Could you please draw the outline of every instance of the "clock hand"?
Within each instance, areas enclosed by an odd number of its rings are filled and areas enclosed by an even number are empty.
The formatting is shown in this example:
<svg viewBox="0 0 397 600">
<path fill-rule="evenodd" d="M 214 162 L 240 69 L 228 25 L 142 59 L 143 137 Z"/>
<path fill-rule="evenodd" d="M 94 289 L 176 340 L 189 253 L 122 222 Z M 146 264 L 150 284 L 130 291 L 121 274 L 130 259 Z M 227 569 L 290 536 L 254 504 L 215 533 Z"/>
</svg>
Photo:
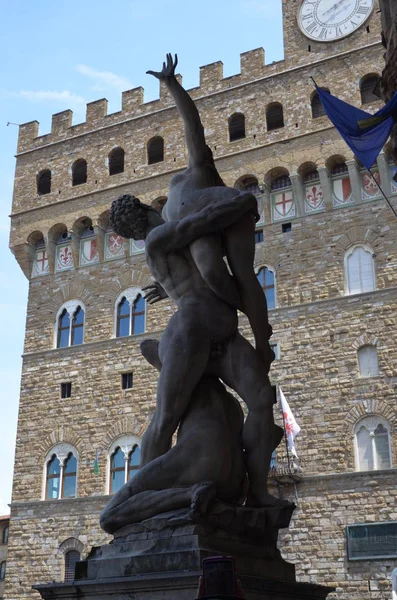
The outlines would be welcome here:
<svg viewBox="0 0 397 600">
<path fill-rule="evenodd" d="M 337 12 L 330 17 L 324 22 L 327 24 L 333 19 L 347 10 L 349 10 L 351 6 L 349 3 L 348 5 L 347 5 Z"/>
</svg>

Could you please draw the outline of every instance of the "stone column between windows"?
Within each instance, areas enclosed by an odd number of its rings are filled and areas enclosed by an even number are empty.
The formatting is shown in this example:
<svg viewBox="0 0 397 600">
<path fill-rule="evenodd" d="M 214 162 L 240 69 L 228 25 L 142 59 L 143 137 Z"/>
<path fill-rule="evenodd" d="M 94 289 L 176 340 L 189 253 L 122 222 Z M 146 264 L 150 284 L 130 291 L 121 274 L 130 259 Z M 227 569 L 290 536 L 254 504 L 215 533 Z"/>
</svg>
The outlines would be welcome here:
<svg viewBox="0 0 397 600">
<path fill-rule="evenodd" d="M 104 253 L 105 237 L 105 233 L 101 226 L 100 227 L 98 224 L 93 227 L 95 233 L 97 246 L 98 254 L 100 263 L 104 262 Z"/>
<path fill-rule="evenodd" d="M 374 431 L 370 431 L 370 435 L 372 448 L 373 460 L 373 466 L 374 470 L 377 470 L 378 468 L 378 463 L 376 449 L 375 437 L 375 433 Z"/>
<path fill-rule="evenodd" d="M 51 238 L 47 235 L 46 237 L 45 235 L 45 245 L 47 253 L 50 274 L 54 274 L 55 272 L 56 256 L 56 249 L 57 245 L 55 240 Z"/>
<path fill-rule="evenodd" d="M 390 173 L 388 161 L 386 156 L 383 150 L 379 155 L 377 161 L 380 176 L 381 186 L 383 191 L 388 198 L 391 194 L 391 190 Z"/>
<path fill-rule="evenodd" d="M 332 190 L 332 183 L 330 175 L 327 167 L 324 165 L 317 168 L 323 193 L 325 207 L 327 211 L 331 210 L 333 209 Z"/>
<path fill-rule="evenodd" d="M 304 205 L 304 201 L 305 193 L 303 182 L 299 174 L 295 172 L 290 174 L 290 178 L 292 186 L 293 196 L 296 202 L 297 212 L 296 216 L 301 217 L 305 215 Z"/>
<path fill-rule="evenodd" d="M 356 205 L 362 201 L 361 194 L 362 196 L 361 174 L 358 168 L 356 161 L 353 159 L 345 161 L 347 165 L 351 184 L 354 202 Z"/>
<path fill-rule="evenodd" d="M 75 232 L 72 230 L 70 230 L 71 240 L 71 246 L 74 264 L 75 268 L 79 266 L 80 262 L 80 241 L 81 237 Z"/>
<path fill-rule="evenodd" d="M 271 192 L 270 187 L 265 183 L 263 183 L 262 186 L 263 191 L 262 194 L 262 203 L 264 212 L 265 220 L 265 224 L 270 224 L 271 222 L 271 208 L 270 204 Z"/>
</svg>

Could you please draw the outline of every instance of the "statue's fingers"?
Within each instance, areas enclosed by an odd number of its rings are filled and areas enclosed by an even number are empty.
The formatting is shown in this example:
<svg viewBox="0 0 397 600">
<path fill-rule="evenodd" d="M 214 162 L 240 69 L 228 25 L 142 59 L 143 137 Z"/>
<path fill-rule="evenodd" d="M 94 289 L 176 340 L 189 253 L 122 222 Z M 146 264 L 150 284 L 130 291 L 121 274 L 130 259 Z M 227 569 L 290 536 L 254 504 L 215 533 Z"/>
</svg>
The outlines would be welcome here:
<svg viewBox="0 0 397 600">
<path fill-rule="evenodd" d="M 178 56 L 176 53 L 175 56 L 174 67 L 175 69 L 178 64 Z"/>
<path fill-rule="evenodd" d="M 152 289 L 156 288 L 156 285 L 154 284 L 150 284 L 150 285 L 143 287 L 142 288 L 143 291 Z"/>
</svg>

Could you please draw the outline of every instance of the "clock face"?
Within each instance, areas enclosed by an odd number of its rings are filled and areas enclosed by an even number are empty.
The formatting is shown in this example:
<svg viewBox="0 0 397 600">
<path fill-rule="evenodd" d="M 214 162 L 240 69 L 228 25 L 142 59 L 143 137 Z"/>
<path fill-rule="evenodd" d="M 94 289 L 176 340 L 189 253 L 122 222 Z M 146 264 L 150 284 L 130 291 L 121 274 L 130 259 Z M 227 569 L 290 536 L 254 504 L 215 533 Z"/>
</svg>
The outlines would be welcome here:
<svg viewBox="0 0 397 600">
<path fill-rule="evenodd" d="M 304 0 L 299 11 L 298 22 L 302 31 L 307 37 L 316 41 L 325 42 L 329 42 L 341 39 L 351 34 L 362 25 L 370 16 L 374 8 L 375 0 Z"/>
</svg>

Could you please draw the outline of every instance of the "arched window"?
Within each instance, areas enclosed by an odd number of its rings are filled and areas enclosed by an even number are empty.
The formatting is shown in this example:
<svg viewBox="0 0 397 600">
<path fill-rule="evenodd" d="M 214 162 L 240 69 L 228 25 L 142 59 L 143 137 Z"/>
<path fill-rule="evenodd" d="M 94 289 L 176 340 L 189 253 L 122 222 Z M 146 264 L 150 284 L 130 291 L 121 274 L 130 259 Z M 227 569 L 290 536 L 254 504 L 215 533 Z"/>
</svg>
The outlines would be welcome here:
<svg viewBox="0 0 397 600">
<path fill-rule="evenodd" d="M 9 526 L 6 526 L 3 531 L 2 538 L 2 542 L 3 544 L 7 544 L 8 542 Z"/>
<path fill-rule="evenodd" d="M 76 550 L 70 550 L 65 553 L 65 573 L 64 582 L 72 582 L 75 578 L 75 571 L 76 563 L 80 561 L 80 553 Z"/>
<path fill-rule="evenodd" d="M 162 137 L 156 136 L 149 140 L 147 144 L 147 148 L 148 164 L 153 164 L 164 161 L 164 141 Z"/>
<path fill-rule="evenodd" d="M 77 301 L 67 301 L 58 312 L 56 331 L 56 347 L 59 348 L 82 344 L 84 339 L 84 324 L 85 312 L 82 304 Z"/>
<path fill-rule="evenodd" d="M 311 100 L 311 107 L 312 117 L 313 119 L 318 118 L 325 115 L 326 114 L 322 105 L 318 92 L 314 92 L 312 95 Z M 330 91 L 328 89 L 324 88 L 326 91 Z"/>
<path fill-rule="evenodd" d="M 6 571 L 6 561 L 2 561 L 0 565 L 0 580 L 4 580 L 5 579 Z"/>
<path fill-rule="evenodd" d="M 125 152 L 123 148 L 117 147 L 110 152 L 108 157 L 109 173 L 110 176 L 124 172 L 124 164 Z"/>
<path fill-rule="evenodd" d="M 365 345 L 358 349 L 358 353 L 359 371 L 361 377 L 373 377 L 379 375 L 378 363 L 377 350 L 376 346 L 370 345 Z"/>
<path fill-rule="evenodd" d="M 368 75 L 361 80 L 360 87 L 361 101 L 363 105 L 379 100 L 379 96 L 375 95 L 374 91 L 379 81 L 379 75 Z"/>
<path fill-rule="evenodd" d="M 86 183 L 87 179 L 87 162 L 83 159 L 79 159 L 74 162 L 72 169 L 72 185 L 75 186 L 80 185 Z"/>
<path fill-rule="evenodd" d="M 114 494 L 130 479 L 135 476 L 139 469 L 140 463 L 140 440 L 133 435 L 124 435 L 113 442 L 110 449 L 109 460 L 109 493 Z"/>
<path fill-rule="evenodd" d="M 65 443 L 61 443 L 52 449 L 47 457 L 45 471 L 45 486 L 44 499 L 48 500 L 64 498 L 72 498 L 76 497 L 77 481 L 77 474 L 78 458 L 77 451 L 69 444 Z"/>
<path fill-rule="evenodd" d="M 259 270 L 257 274 L 257 278 L 263 289 L 266 297 L 267 303 L 269 309 L 275 308 L 276 304 L 275 283 L 275 273 L 267 267 L 264 267 Z"/>
<path fill-rule="evenodd" d="M 358 471 L 367 471 L 387 469 L 392 468 L 391 457 L 390 430 L 389 423 L 381 417 L 373 415 L 365 418 L 358 422 L 355 428 L 356 462 L 356 467 Z"/>
<path fill-rule="evenodd" d="M 245 118 L 244 114 L 240 113 L 234 113 L 229 119 L 229 141 L 232 142 L 246 137 L 245 128 Z"/>
<path fill-rule="evenodd" d="M 355 246 L 346 253 L 345 258 L 345 273 L 347 292 L 349 294 L 354 294 L 372 291 L 376 289 L 376 284 L 374 262 L 372 250 L 364 246 Z"/>
<path fill-rule="evenodd" d="M 140 449 L 138 445 L 135 445 L 133 449 L 129 452 L 128 469 L 128 479 L 130 479 L 135 476 L 138 470 L 139 470 L 140 462 Z"/>
<path fill-rule="evenodd" d="M 266 116 L 267 130 L 270 131 L 284 127 L 283 106 L 279 103 L 274 103 L 269 106 L 266 111 Z"/>
<path fill-rule="evenodd" d="M 60 475 L 61 471 L 60 462 L 55 453 L 53 455 L 47 465 L 46 499 L 58 499 L 60 494 Z"/>
<path fill-rule="evenodd" d="M 145 332 L 145 321 L 146 303 L 139 289 L 132 289 L 126 291 L 121 297 L 117 304 L 116 329 L 116 337 L 122 337 L 140 334 Z"/>
<path fill-rule="evenodd" d="M 69 453 L 64 465 L 63 474 L 62 488 L 61 497 L 66 498 L 75 497 L 76 493 L 76 487 L 77 465 L 77 460 L 73 453 Z"/>
<path fill-rule="evenodd" d="M 38 174 L 37 179 L 37 194 L 39 195 L 43 195 L 47 194 L 51 192 L 51 172 L 49 169 L 45 169 Z"/>
</svg>

